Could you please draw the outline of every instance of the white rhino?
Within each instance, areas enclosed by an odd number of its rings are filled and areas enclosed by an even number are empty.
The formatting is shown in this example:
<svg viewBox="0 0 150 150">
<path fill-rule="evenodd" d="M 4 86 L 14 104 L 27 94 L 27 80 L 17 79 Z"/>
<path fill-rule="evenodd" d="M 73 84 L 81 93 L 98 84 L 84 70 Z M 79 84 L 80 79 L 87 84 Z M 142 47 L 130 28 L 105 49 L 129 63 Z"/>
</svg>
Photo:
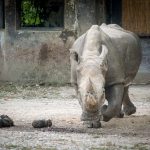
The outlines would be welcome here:
<svg viewBox="0 0 150 150">
<path fill-rule="evenodd" d="M 128 88 L 130 83 L 134 78 L 138 70 L 141 60 L 141 47 L 139 38 L 133 33 L 125 30 L 119 26 L 115 24 L 106 25 L 105 23 L 100 26 L 94 25 L 84 34 L 77 39 L 70 50 L 71 72 L 71 82 L 75 87 L 82 110 L 82 114 L 81 119 L 89 127 L 100 127 L 101 125 L 100 120 L 108 121 L 112 118 L 117 116 L 123 117 L 123 114 L 130 115 L 136 112 L 136 108 L 130 100 L 128 93 Z M 106 98 L 108 102 L 108 106 L 104 104 Z M 123 103 L 123 113 L 121 110 Z"/>
</svg>

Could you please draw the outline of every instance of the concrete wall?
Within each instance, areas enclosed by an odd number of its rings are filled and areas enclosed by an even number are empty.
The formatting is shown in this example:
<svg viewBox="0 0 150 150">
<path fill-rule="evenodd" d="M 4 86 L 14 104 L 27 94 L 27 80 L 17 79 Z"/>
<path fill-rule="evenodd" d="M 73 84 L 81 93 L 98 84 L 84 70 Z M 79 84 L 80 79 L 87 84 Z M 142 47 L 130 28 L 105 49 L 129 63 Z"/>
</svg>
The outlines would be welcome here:
<svg viewBox="0 0 150 150">
<path fill-rule="evenodd" d="M 73 0 L 66 0 L 65 5 L 64 25 L 64 29 L 61 29 L 57 31 L 45 30 L 41 31 L 16 29 L 17 25 L 16 18 L 16 14 L 17 14 L 15 6 L 15 0 L 5 0 L 5 29 L 0 31 L 0 63 L 1 69 L 0 76 L 0 80 L 6 81 L 25 82 L 45 82 L 56 83 L 60 84 L 69 82 L 70 76 L 69 69 L 70 71 L 69 58 L 69 49 L 76 37 L 74 26 L 75 20 L 75 5 Z"/>
<path fill-rule="evenodd" d="M 99 11 L 100 16 L 103 17 L 103 12 L 102 14 L 100 9 L 96 10 L 95 8 L 96 6 L 94 1 L 88 0 L 77 0 L 79 1 L 71 0 L 65 0 L 64 25 L 64 29 L 57 30 L 41 30 L 43 31 L 37 30 L 32 30 L 22 29 L 18 28 L 17 19 L 16 2 L 15 0 L 5 0 L 5 29 L 0 31 L 0 64 L 1 68 L 0 75 L 0 80 L 4 81 L 25 82 L 45 82 L 61 84 L 68 83 L 70 82 L 70 72 L 69 53 L 69 49 L 73 43 L 77 36 L 78 36 L 85 32 L 92 24 L 96 24 L 96 11 Z M 103 0 L 101 4 L 100 2 L 99 5 L 103 5 Z"/>
<path fill-rule="evenodd" d="M 142 53 L 143 57 L 142 55 L 142 60 L 139 71 L 135 79 L 135 82 L 138 83 L 150 83 L 150 37 L 141 37 Z"/>
<path fill-rule="evenodd" d="M 92 0 L 94 1 L 88 0 L 78 0 L 78 2 L 76 4 L 76 10 L 78 25 L 77 29 L 78 33 L 78 36 L 86 32 L 91 26 L 91 25 L 95 24 L 99 24 L 100 26 L 104 21 L 105 23 L 105 1 L 103 0 Z"/>
<path fill-rule="evenodd" d="M 17 20 L 17 16 L 15 0 L 5 0 L 5 29 L 0 30 L 0 80 L 2 81 L 27 82 L 43 82 L 55 84 L 64 84 L 70 82 L 70 72 L 69 53 L 69 49 L 73 43 L 77 36 L 81 35 L 83 33 L 93 24 L 100 24 L 105 21 L 106 16 L 105 9 L 105 0 L 93 0 L 95 1 L 87 0 L 65 0 L 64 26 L 64 28 L 56 31 L 56 30 L 31 30 L 16 28 L 18 27 Z M 139 76 L 136 81 L 137 82 L 142 81 L 147 82 L 150 77 L 150 49 L 150 39 L 142 39 L 143 51 L 143 59 L 141 67 L 140 66 Z M 147 76 L 145 81 L 145 71 Z"/>
</svg>

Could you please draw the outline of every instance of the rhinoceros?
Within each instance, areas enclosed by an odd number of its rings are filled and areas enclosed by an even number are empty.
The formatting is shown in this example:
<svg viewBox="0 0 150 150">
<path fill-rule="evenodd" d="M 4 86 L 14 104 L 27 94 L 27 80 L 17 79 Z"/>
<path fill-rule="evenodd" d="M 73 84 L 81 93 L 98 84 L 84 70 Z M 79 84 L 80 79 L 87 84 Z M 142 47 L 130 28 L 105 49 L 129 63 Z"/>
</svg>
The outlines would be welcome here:
<svg viewBox="0 0 150 150">
<path fill-rule="evenodd" d="M 101 126 L 101 120 L 105 121 L 109 121 L 112 117 L 123 117 L 123 115 L 130 115 L 136 112 L 136 108 L 129 98 L 128 89 L 130 84 L 136 75 L 141 61 L 141 46 L 140 41 L 137 35 L 129 31 L 125 30 L 121 27 L 115 24 L 111 24 L 107 25 L 103 24 L 100 26 L 96 25 L 92 25 L 90 29 L 76 40 L 70 50 L 71 74 L 71 83 L 74 85 L 80 105 L 81 105 L 82 111 L 81 119 L 87 127 L 97 128 Z M 107 99 L 108 105 L 104 104 Z"/>
</svg>

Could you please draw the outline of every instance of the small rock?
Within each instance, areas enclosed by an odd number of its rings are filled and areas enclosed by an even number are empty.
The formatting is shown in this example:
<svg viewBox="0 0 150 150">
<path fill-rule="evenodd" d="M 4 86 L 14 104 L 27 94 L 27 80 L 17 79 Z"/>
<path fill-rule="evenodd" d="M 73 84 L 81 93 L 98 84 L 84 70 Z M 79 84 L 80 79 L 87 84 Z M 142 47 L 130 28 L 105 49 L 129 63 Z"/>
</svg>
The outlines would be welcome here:
<svg viewBox="0 0 150 150">
<path fill-rule="evenodd" d="M 48 120 L 42 119 L 44 120 L 35 120 L 32 122 L 32 126 L 35 128 L 39 128 L 50 127 L 52 126 L 52 122 L 49 118 Z"/>
<path fill-rule="evenodd" d="M 0 128 L 5 127 L 9 127 L 14 126 L 14 123 L 12 119 L 6 115 L 1 115 L 0 118 Z"/>
<path fill-rule="evenodd" d="M 3 122 L 1 116 L 0 118 L 0 128 L 4 127 L 3 126 Z"/>
</svg>

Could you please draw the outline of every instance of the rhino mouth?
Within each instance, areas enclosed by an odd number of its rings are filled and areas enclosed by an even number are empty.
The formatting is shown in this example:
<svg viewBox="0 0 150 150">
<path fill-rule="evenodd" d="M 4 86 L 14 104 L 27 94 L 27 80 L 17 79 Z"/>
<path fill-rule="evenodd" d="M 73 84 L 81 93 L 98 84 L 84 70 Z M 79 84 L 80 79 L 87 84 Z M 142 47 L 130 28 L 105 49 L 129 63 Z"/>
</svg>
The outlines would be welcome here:
<svg viewBox="0 0 150 150">
<path fill-rule="evenodd" d="M 89 112 L 82 112 L 81 119 L 81 121 L 95 121 L 100 120 L 101 116 L 101 114 L 99 110 L 95 112 L 90 113 L 92 112 L 88 113 Z"/>
</svg>

